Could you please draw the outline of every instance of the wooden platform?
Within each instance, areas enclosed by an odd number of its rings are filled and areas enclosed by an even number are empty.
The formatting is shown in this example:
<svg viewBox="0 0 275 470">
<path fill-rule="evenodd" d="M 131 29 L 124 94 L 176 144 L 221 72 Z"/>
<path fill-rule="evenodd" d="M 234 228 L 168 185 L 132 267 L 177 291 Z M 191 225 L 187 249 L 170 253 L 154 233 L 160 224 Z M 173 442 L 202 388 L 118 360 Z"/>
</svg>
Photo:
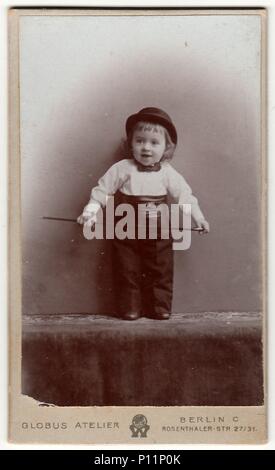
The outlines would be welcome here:
<svg viewBox="0 0 275 470">
<path fill-rule="evenodd" d="M 207 312 L 192 314 L 173 314 L 169 321 L 159 321 L 143 318 L 133 322 L 127 322 L 113 317 L 84 314 L 59 314 L 23 316 L 22 369 L 22 392 L 42 402 L 62 406 L 125 405 L 152 406 L 187 405 L 242 406 L 261 405 L 263 401 L 262 344 L 262 321 L 260 313 L 250 312 Z"/>
</svg>

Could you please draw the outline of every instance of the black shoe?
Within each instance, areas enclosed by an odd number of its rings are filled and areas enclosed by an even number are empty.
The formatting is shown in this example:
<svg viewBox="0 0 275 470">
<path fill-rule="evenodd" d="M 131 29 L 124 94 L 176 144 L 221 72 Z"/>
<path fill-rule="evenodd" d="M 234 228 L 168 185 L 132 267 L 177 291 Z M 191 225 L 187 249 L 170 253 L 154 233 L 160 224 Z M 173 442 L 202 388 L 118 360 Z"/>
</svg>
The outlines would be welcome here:
<svg viewBox="0 0 275 470">
<path fill-rule="evenodd" d="M 154 319 L 161 320 L 168 320 L 170 318 L 171 314 L 170 312 L 163 312 L 161 313 L 155 313 L 153 317 Z"/>
<path fill-rule="evenodd" d="M 132 321 L 136 320 L 140 318 L 140 314 L 137 312 L 128 312 L 124 314 L 123 313 L 122 318 L 125 320 Z"/>
</svg>

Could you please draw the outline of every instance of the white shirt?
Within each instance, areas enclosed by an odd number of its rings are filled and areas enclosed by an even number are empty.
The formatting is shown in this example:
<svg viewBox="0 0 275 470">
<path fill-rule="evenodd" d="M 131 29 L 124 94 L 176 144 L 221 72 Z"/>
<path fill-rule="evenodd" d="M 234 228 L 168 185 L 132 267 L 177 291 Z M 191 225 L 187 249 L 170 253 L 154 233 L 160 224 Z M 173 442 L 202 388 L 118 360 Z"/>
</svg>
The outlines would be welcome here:
<svg viewBox="0 0 275 470">
<path fill-rule="evenodd" d="M 92 189 L 89 203 L 84 207 L 84 212 L 96 212 L 101 207 L 106 206 L 109 197 L 115 194 L 118 190 L 126 195 L 143 196 L 153 196 L 170 195 L 178 204 L 191 204 L 192 215 L 196 220 L 201 219 L 205 219 L 199 207 L 197 198 L 193 195 L 190 187 L 181 174 L 176 171 L 167 161 L 161 162 L 161 169 L 158 171 L 144 172 L 139 171 L 133 159 L 124 159 L 111 166 L 103 176 L 99 180 L 97 186 Z"/>
</svg>

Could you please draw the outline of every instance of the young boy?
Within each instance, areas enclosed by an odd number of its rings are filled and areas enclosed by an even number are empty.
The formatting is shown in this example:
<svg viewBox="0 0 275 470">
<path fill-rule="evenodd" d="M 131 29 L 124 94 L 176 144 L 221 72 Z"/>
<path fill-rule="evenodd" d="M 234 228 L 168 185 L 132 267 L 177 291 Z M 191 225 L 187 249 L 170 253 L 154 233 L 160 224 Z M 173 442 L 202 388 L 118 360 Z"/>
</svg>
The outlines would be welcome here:
<svg viewBox="0 0 275 470">
<path fill-rule="evenodd" d="M 209 233 L 209 226 L 200 209 L 197 200 L 192 194 L 191 189 L 184 179 L 168 162 L 172 157 L 177 143 L 177 131 L 169 115 L 161 109 L 148 107 L 129 117 L 126 122 L 127 142 L 132 158 L 122 160 L 112 166 L 99 181 L 97 186 L 92 189 L 89 203 L 85 207 L 81 216 L 77 219 L 80 224 L 86 223 L 90 225 L 96 221 L 96 214 L 99 208 L 106 206 L 109 197 L 119 192 L 120 203 L 126 203 L 134 207 L 137 215 L 139 204 L 146 208 L 146 220 L 156 216 L 158 205 L 166 203 L 167 194 L 180 204 L 191 204 L 191 214 L 202 233 Z M 116 237 L 113 242 L 113 257 L 119 316 L 126 320 L 135 320 L 144 315 L 154 319 L 165 320 L 169 319 L 171 312 L 173 285 L 173 254 L 171 233 L 168 237 L 162 237 L 159 231 L 155 239 L 149 238 L 147 230 L 145 238 L 139 239 L 137 234 L 134 239 L 128 238 L 122 240 Z"/>
</svg>

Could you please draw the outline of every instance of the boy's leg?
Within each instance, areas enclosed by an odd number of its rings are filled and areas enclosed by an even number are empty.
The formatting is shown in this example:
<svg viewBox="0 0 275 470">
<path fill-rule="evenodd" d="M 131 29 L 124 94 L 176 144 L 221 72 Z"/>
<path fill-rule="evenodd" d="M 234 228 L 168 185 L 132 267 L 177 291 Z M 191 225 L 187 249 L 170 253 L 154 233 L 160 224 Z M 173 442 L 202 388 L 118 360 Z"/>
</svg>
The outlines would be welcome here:
<svg viewBox="0 0 275 470">
<path fill-rule="evenodd" d="M 142 300 L 144 313 L 155 318 L 164 319 L 168 319 L 171 313 L 173 289 L 173 258 L 172 239 L 158 239 L 154 240 L 139 240 L 141 250 L 142 262 L 142 266 L 141 270 L 142 274 Z"/>
<path fill-rule="evenodd" d="M 139 254 L 137 248 L 137 240 L 131 240 L 127 239 L 123 240 L 115 239 L 113 242 L 113 274 L 117 303 L 118 315 L 129 320 L 134 320 L 140 317 L 141 313 L 140 284 L 140 263 Z"/>
</svg>

